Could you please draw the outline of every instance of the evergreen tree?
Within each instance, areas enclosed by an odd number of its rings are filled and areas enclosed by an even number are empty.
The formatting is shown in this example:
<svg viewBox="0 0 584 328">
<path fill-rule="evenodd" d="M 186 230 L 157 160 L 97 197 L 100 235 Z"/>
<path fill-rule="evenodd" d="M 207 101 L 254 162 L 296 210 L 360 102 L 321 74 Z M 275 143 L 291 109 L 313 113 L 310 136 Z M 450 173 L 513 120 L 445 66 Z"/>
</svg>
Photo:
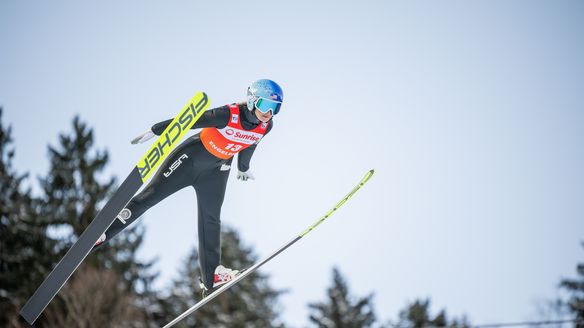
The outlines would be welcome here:
<svg viewBox="0 0 584 328">
<path fill-rule="evenodd" d="M 406 306 L 406 308 L 400 311 L 398 324 L 390 324 L 389 326 L 404 328 L 442 327 L 469 327 L 465 317 L 459 320 L 459 319 L 448 320 L 445 310 L 441 310 L 436 316 L 432 316 L 430 312 L 430 299 L 424 300 L 417 300 Z"/>
<path fill-rule="evenodd" d="M 333 284 L 327 291 L 328 298 L 326 302 L 308 304 L 311 311 L 309 318 L 312 323 L 321 328 L 350 328 L 371 327 L 376 320 L 373 308 L 372 294 L 363 298 L 355 299 L 349 294 L 349 287 L 337 268 L 333 268 Z"/>
<path fill-rule="evenodd" d="M 567 303 L 567 306 L 570 312 L 574 314 L 577 321 L 574 327 L 580 328 L 584 328 L 584 263 L 578 264 L 576 270 L 579 278 L 571 279 L 565 279 L 561 281 L 560 286 L 571 294 L 570 298 Z M 584 241 L 582 245 L 584 248 Z"/>
<path fill-rule="evenodd" d="M 60 144 L 58 148 L 50 146 L 49 151 L 50 169 L 47 177 L 40 180 L 44 192 L 43 205 L 43 215 L 51 218 L 53 231 L 64 236 L 60 240 L 58 251 L 63 253 L 68 250 L 95 217 L 116 189 L 116 179 L 112 177 L 100 181 L 99 177 L 108 163 L 109 157 L 107 152 L 93 149 L 93 131 L 76 116 L 73 121 L 73 133 L 59 135 Z M 128 290 L 143 289 L 142 283 L 150 284 L 139 280 L 143 277 L 149 277 L 146 271 L 153 264 L 136 261 L 135 254 L 142 241 L 144 230 L 139 224 L 135 224 L 112 240 L 104 247 L 87 258 L 84 263 L 97 268 L 113 270 L 121 274 L 127 283 Z"/>
<path fill-rule="evenodd" d="M 0 108 L 0 327 L 17 327 L 23 325 L 17 313 L 51 269 L 55 258 L 52 252 L 57 242 L 47 235 L 47 222 L 38 215 L 38 201 L 31 196 L 30 190 L 24 190 L 22 185 L 26 178 L 27 174 L 19 174 L 13 167 L 12 161 L 15 154 L 14 146 L 12 146 L 11 127 L 4 127 L 2 120 L 2 108 Z"/>
<path fill-rule="evenodd" d="M 176 327 L 227 327 L 231 328 L 246 327 L 254 328 L 271 327 L 283 327 L 278 318 L 279 314 L 277 298 L 282 292 L 272 289 L 268 283 L 268 277 L 258 272 L 254 272 L 227 291 L 213 300 L 205 306 L 179 323 Z M 200 271 L 196 247 L 190 254 L 183 267 L 179 272 L 180 277 L 172 284 L 171 294 L 161 307 L 163 315 L 160 319 L 160 324 L 165 324 L 188 309 L 197 301 L 201 299 L 199 283 Z M 258 260 L 250 248 L 244 247 L 236 231 L 223 227 L 222 238 L 222 262 L 225 266 L 237 269 L 249 268 Z"/>
<path fill-rule="evenodd" d="M 41 211 L 43 217 L 50 218 L 52 234 L 59 236 L 59 241 L 55 250 L 59 260 L 83 232 L 115 190 L 116 181 L 113 177 L 101 180 L 100 176 L 108 163 L 108 152 L 94 149 L 93 131 L 77 117 L 73 121 L 73 132 L 69 134 L 60 134 L 58 147 L 49 147 L 50 170 L 46 178 L 40 180 L 44 192 Z M 136 259 L 136 252 L 141 243 L 144 230 L 138 224 L 119 235 L 99 250 L 89 255 L 79 268 L 90 270 L 80 272 L 91 272 L 90 268 L 103 271 L 108 270 L 116 274 L 123 290 L 114 289 L 106 292 L 118 291 L 118 298 L 135 297 L 136 305 L 144 308 L 143 317 L 136 317 L 136 325 L 146 325 L 148 308 L 153 296 L 150 286 L 155 275 L 149 273 L 152 263 L 142 263 Z M 65 290 L 50 305 L 46 312 L 54 311 L 58 312 L 67 310 L 66 298 L 60 296 L 73 294 L 71 290 Z M 78 274 L 73 274 L 70 282 L 64 288 L 74 288 Z M 93 307 L 106 307 L 110 304 L 94 302 Z M 95 323 L 99 318 L 82 318 Z M 59 318 L 58 314 L 52 314 L 52 318 Z M 111 295 L 104 295 L 103 298 L 111 298 Z M 119 318 L 124 322 L 128 318 Z M 109 325 L 116 325 L 111 320 Z M 101 316 L 107 316 L 104 312 Z"/>
</svg>

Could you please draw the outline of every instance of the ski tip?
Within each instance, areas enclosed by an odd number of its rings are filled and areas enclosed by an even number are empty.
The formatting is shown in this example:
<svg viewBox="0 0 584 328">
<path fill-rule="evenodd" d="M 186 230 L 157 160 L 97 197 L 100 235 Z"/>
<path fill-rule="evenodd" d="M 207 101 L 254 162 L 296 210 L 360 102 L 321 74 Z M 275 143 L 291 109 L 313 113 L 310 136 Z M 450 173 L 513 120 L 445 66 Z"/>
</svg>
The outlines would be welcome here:
<svg viewBox="0 0 584 328">
<path fill-rule="evenodd" d="M 374 175 L 375 171 L 376 170 L 372 169 L 368 171 L 361 181 L 360 186 L 362 186 L 364 184 Z"/>
<path fill-rule="evenodd" d="M 30 326 L 32 326 L 40 314 L 38 315 L 36 315 L 27 309 L 23 308 L 19 313 L 21 318 L 18 320 L 22 321 L 26 321 Z"/>
</svg>

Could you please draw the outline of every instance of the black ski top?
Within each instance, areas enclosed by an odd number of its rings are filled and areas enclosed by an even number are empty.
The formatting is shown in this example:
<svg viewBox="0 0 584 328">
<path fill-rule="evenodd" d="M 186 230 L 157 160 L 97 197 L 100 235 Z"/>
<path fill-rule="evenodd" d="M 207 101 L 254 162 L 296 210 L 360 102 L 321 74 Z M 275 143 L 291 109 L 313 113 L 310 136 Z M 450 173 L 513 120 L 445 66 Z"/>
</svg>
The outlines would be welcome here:
<svg viewBox="0 0 584 328">
<path fill-rule="evenodd" d="M 220 107 L 205 111 L 196 123 L 192 127 L 191 129 L 198 129 L 211 127 L 221 129 L 228 125 L 230 118 L 230 110 L 227 104 Z M 241 124 L 244 130 L 254 130 L 261 122 L 252 112 L 247 109 L 247 104 L 242 104 L 238 104 L 240 111 Z M 238 152 L 238 171 L 245 172 L 249 170 L 250 162 L 253 154 L 258 144 L 254 144 Z M 170 119 L 155 124 L 152 126 L 151 131 L 158 136 L 162 134 L 166 127 L 171 123 L 172 119 Z M 269 120 L 266 132 L 264 136 L 269 133 L 273 126 L 273 120 Z"/>
</svg>

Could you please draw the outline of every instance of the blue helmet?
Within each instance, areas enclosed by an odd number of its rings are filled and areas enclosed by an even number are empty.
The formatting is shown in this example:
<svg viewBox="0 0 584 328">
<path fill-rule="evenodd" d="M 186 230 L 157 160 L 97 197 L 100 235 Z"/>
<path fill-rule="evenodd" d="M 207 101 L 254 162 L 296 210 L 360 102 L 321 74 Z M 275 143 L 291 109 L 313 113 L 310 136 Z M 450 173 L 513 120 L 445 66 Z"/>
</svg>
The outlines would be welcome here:
<svg viewBox="0 0 584 328">
<path fill-rule="evenodd" d="M 274 81 L 267 79 L 261 79 L 254 82 L 248 87 L 247 94 L 247 102 L 248 108 L 251 112 L 254 108 L 263 113 L 267 113 L 271 110 L 273 115 L 275 115 L 279 112 L 283 99 L 283 92 L 280 86 Z"/>
</svg>

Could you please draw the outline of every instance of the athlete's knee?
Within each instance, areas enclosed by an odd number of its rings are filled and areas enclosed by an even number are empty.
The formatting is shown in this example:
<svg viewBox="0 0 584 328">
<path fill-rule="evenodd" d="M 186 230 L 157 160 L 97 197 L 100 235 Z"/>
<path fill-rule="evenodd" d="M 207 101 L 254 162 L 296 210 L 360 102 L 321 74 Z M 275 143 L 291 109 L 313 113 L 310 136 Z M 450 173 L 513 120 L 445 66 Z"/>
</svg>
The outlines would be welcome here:
<svg viewBox="0 0 584 328">
<path fill-rule="evenodd" d="M 130 210 L 132 217 L 135 218 L 143 213 L 155 205 L 155 202 L 152 201 L 149 196 L 150 196 L 149 192 L 145 190 L 145 191 L 141 193 L 136 196 L 130 201 L 126 207 L 126 209 Z"/>
</svg>

